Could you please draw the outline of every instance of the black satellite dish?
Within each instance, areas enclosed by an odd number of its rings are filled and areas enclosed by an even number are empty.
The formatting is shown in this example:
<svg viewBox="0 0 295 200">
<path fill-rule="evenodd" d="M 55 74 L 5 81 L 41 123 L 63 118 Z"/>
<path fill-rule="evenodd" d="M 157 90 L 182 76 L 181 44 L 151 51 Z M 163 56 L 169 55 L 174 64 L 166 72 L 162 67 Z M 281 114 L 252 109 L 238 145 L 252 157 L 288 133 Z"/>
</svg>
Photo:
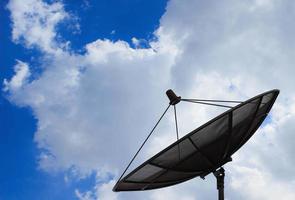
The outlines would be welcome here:
<svg viewBox="0 0 295 200">
<path fill-rule="evenodd" d="M 228 162 L 232 161 L 231 156 L 243 145 L 248 141 L 262 123 L 272 107 L 279 93 L 279 90 L 272 90 L 261 94 L 243 102 L 237 101 L 206 100 L 202 99 L 183 99 L 175 94 L 172 90 L 168 90 L 166 93 L 170 101 L 169 105 L 131 161 L 123 173 L 114 187 L 112 191 L 140 191 L 161 188 L 177 184 L 199 176 L 204 179 L 206 175 L 213 173 L 217 179 L 217 188 L 219 192 L 219 199 L 224 200 L 224 169 L 221 167 Z M 174 107 L 175 120 L 176 124 L 177 141 L 172 144 L 136 168 L 123 178 L 123 176 L 139 152 L 171 105 Z M 180 139 L 178 139 L 178 131 L 176 111 L 176 104 L 182 101 L 218 106 L 229 107 L 230 109 L 189 133 Z M 240 103 L 233 107 L 225 105 L 216 104 L 217 102 L 232 103 Z"/>
</svg>

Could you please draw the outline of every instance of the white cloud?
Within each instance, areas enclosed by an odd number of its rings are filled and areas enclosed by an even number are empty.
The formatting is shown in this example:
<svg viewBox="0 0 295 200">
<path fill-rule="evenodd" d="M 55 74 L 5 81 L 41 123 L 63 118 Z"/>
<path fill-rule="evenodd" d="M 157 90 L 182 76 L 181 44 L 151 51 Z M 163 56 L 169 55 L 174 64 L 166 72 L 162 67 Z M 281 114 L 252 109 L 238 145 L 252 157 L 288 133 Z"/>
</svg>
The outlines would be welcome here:
<svg viewBox="0 0 295 200">
<path fill-rule="evenodd" d="M 112 192 L 112 189 L 115 183 L 116 183 L 113 179 L 112 181 L 103 184 L 97 188 L 97 195 L 98 199 L 111 200 L 117 200 L 118 198 L 118 193 L 116 193 Z"/>
<path fill-rule="evenodd" d="M 114 193 L 112 190 L 113 187 L 116 182 L 115 180 L 105 180 L 104 183 L 98 183 L 97 184 L 93 189 L 85 192 L 81 192 L 77 189 L 76 188 L 75 193 L 79 200 L 93 200 L 97 199 L 110 200 L 118 200 L 118 193 Z M 100 182 L 102 181 L 98 179 L 99 181 Z"/>
<path fill-rule="evenodd" d="M 144 193 L 126 193 L 114 194 L 110 190 L 114 182 L 104 178 L 110 174 L 117 176 L 140 144 L 168 102 L 164 94 L 165 90 L 172 87 L 183 97 L 204 98 L 245 99 L 265 90 L 275 88 L 281 89 L 281 94 L 271 116 L 271 121 L 256 133 L 251 141 L 234 156 L 234 162 L 229 164 L 227 196 L 231 199 L 276 199 L 279 193 L 284 193 L 287 199 L 294 199 L 294 154 L 293 141 L 295 106 L 293 57 L 295 50 L 295 28 L 292 20 L 295 16 L 294 1 L 257 1 L 205 1 L 197 0 L 169 1 L 166 12 L 160 20 L 160 27 L 155 32 L 156 41 L 150 42 L 151 49 L 133 49 L 124 41 L 97 40 L 85 45 L 86 53 L 80 55 L 70 53 L 58 39 L 57 25 L 68 16 L 60 2 L 49 4 L 36 0 L 20 4 L 16 1 L 11 1 L 8 6 L 12 15 L 14 41 L 24 40 L 27 47 L 38 46 L 44 53 L 46 58 L 41 66 L 44 70 L 40 76 L 30 82 L 26 81 L 30 73 L 27 65 L 21 63 L 23 70 L 16 70 L 15 76 L 4 85 L 13 102 L 31 107 L 38 121 L 38 129 L 35 135 L 35 140 L 42 151 L 40 158 L 40 168 L 47 170 L 70 170 L 77 177 L 86 176 L 92 172 L 98 173 L 97 179 L 105 183 L 97 182 L 97 186 L 84 193 L 76 190 L 77 197 L 81 199 L 142 199 L 155 200 L 165 196 L 176 199 L 216 199 L 215 179 L 209 176 L 207 181 L 194 180 L 171 188 Z M 179 105 L 179 120 L 184 120 L 180 127 L 183 134 L 223 111 L 208 107 Z M 154 153 L 169 142 L 175 139 L 172 116 L 166 118 L 156 134 L 137 162 Z M 253 186 L 242 187 L 247 183 L 253 183 Z M 261 193 L 256 195 L 257 187 Z M 271 183 L 269 189 L 266 183 Z"/>
<path fill-rule="evenodd" d="M 84 193 L 81 193 L 77 188 L 75 191 L 76 197 L 80 200 L 95 200 L 95 198 L 92 193 L 91 191 L 88 191 Z"/>
<path fill-rule="evenodd" d="M 63 44 L 57 44 L 59 43 L 53 39 L 57 38 L 58 34 L 56 31 L 56 25 L 69 16 L 69 14 L 64 11 L 63 4 L 60 2 L 54 2 L 51 4 L 46 3 L 41 0 L 29 0 L 21 1 L 13 0 L 8 2 L 7 8 L 11 11 L 11 20 L 13 23 L 12 38 L 14 42 L 23 42 L 28 48 L 37 47 L 44 51 L 48 53 L 56 53 L 61 50 L 57 46 L 63 46 Z"/>
<path fill-rule="evenodd" d="M 250 168 L 238 166 L 230 172 L 234 174 L 230 185 L 234 190 L 238 191 L 243 199 L 251 199 L 255 200 L 266 199 L 278 199 L 282 198 L 285 200 L 291 200 L 295 198 L 294 187 L 295 189 L 295 182 L 291 183 L 279 181 L 270 174 L 261 170 L 259 170 L 254 168 Z"/>
<path fill-rule="evenodd" d="M 17 60 L 17 64 L 14 66 L 14 70 L 15 74 L 11 79 L 11 80 L 4 79 L 4 83 L 3 81 L 4 87 L 4 91 L 15 91 L 20 89 L 28 82 L 28 78 L 29 78 L 31 74 L 30 71 L 28 64 L 19 60 Z"/>
</svg>

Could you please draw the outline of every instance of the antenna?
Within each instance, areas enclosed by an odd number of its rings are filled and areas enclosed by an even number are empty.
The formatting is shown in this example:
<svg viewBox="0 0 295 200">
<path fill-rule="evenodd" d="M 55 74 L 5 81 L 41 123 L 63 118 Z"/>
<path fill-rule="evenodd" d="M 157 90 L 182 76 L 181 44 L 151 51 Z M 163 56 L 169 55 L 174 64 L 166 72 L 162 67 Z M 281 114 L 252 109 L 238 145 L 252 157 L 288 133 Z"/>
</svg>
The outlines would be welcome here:
<svg viewBox="0 0 295 200">
<path fill-rule="evenodd" d="M 116 184 L 112 190 L 116 192 L 123 191 L 137 191 L 157 189 L 174 185 L 184 182 L 196 177 L 204 178 L 211 173 L 216 177 L 217 182 L 218 196 L 218 200 L 224 200 L 224 185 L 225 171 L 223 166 L 232 160 L 231 156 L 249 140 L 262 123 L 271 109 L 279 93 L 277 89 L 265 92 L 245 101 L 235 101 L 204 99 L 183 99 L 175 94 L 170 88 L 166 93 L 169 100 L 169 104 L 151 131 L 129 163 Z M 123 177 L 127 170 L 146 142 L 155 130 L 163 117 L 172 105 L 174 109 L 175 127 L 177 140 L 173 143 L 137 167 L 127 175 Z M 178 124 L 176 106 L 179 102 L 197 103 L 203 105 L 217 106 L 227 108 L 228 110 L 187 134 L 180 139 L 178 135 Z M 218 103 L 236 103 L 236 106 L 230 106 Z"/>
</svg>

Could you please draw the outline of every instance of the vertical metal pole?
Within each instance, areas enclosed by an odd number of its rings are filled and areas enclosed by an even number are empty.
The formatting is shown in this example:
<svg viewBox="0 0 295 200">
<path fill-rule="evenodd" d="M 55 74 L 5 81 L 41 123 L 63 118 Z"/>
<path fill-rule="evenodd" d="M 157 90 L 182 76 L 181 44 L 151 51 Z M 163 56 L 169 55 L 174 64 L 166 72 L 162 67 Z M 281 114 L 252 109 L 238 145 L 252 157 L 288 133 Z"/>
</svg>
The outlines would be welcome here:
<svg viewBox="0 0 295 200">
<path fill-rule="evenodd" d="M 224 182 L 225 172 L 224 168 L 221 167 L 221 168 L 213 173 L 217 180 L 218 197 L 219 200 L 224 200 Z"/>
</svg>

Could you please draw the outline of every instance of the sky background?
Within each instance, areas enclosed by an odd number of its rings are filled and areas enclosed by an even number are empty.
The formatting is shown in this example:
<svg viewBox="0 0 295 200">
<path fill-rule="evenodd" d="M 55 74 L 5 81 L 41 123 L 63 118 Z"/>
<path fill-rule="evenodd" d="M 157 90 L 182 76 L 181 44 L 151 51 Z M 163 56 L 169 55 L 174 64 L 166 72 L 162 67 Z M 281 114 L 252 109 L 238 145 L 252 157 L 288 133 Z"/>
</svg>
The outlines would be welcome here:
<svg viewBox="0 0 295 200">
<path fill-rule="evenodd" d="M 248 0 L 244 1 L 230 0 L 215 1 L 195 0 L 157 0 L 147 1 L 141 0 L 59 1 L 23 0 L 0 1 L 0 75 L 1 85 L 0 108 L 0 154 L 2 159 L 0 167 L 0 200 L 42 199 L 116 200 L 139 199 L 149 200 L 170 199 L 196 200 L 201 199 L 216 199 L 215 178 L 210 175 L 204 181 L 198 178 L 176 186 L 148 192 L 114 193 L 110 191 L 118 177 L 168 103 L 165 92 L 168 88 L 172 88 L 183 97 L 245 100 L 259 93 L 276 88 L 282 91 L 268 119 L 249 142 L 233 157 L 234 161 L 226 165 L 226 199 L 278 199 L 295 200 L 294 146 L 295 94 L 294 68 L 295 48 L 295 2 L 291 0 Z M 202 106 L 179 105 L 180 136 L 225 110 Z M 133 167 L 175 140 L 173 116 L 170 112 L 135 162 Z"/>
</svg>

